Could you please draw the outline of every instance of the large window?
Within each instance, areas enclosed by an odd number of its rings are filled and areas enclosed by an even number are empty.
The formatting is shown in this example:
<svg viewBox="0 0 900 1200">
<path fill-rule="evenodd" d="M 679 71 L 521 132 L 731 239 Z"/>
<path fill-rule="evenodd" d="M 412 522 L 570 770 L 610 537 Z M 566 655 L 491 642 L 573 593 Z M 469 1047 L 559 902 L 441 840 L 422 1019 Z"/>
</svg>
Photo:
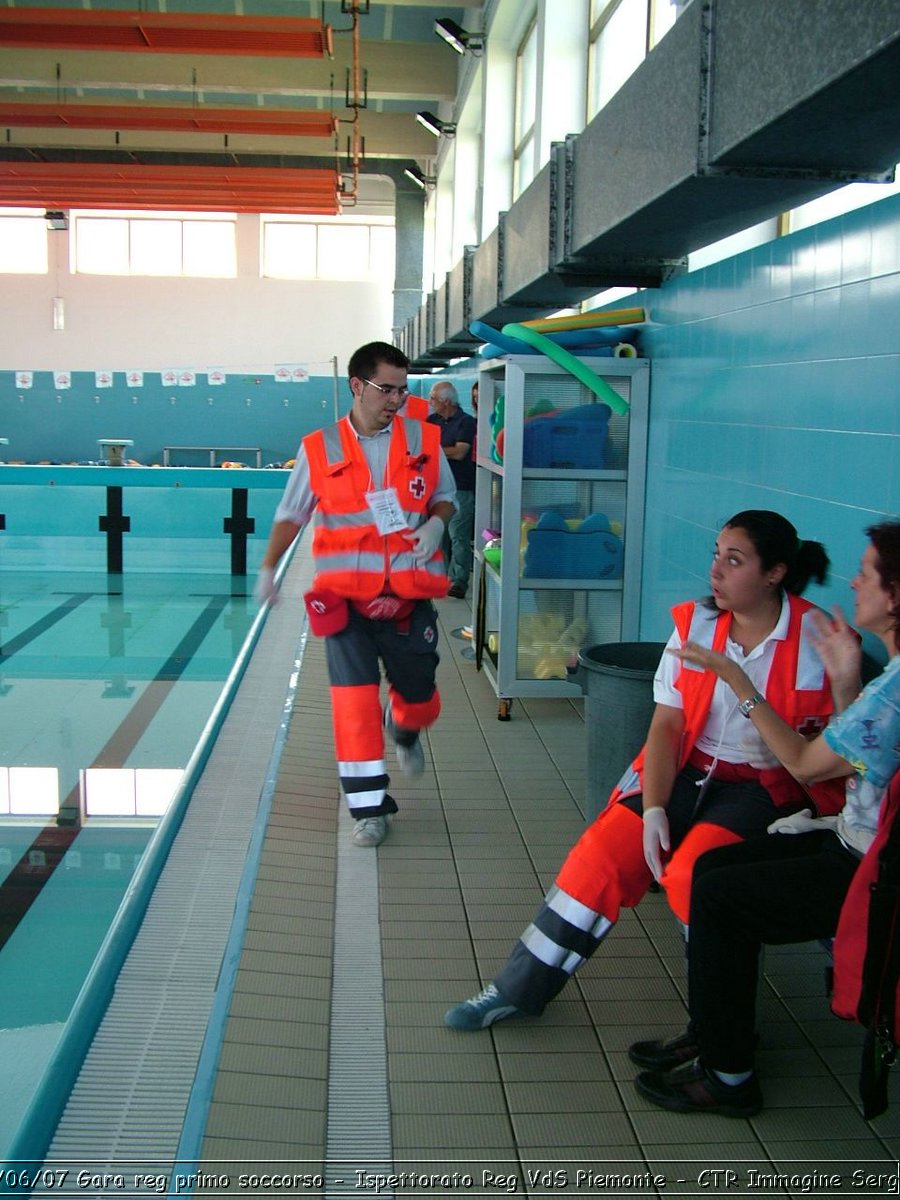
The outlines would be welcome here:
<svg viewBox="0 0 900 1200">
<path fill-rule="evenodd" d="M 648 38 L 648 0 L 592 0 L 588 73 L 588 121 L 602 108 L 627 80 L 646 55 Z"/>
<path fill-rule="evenodd" d="M 588 121 L 607 103 L 672 26 L 689 0 L 591 0 L 589 25 L 588 88 Z"/>
<path fill-rule="evenodd" d="M 792 210 L 786 223 L 786 232 L 794 232 L 882 199 L 888 196 L 900 193 L 900 163 L 894 170 L 895 181 L 887 183 L 866 183 L 850 184 L 835 190 L 817 199 Z"/>
<path fill-rule="evenodd" d="M 517 50 L 515 72 L 514 139 L 513 156 L 513 198 L 519 196 L 535 176 L 537 169 L 537 147 L 535 133 L 537 105 L 537 55 L 538 41 L 537 24 L 534 20 Z"/>
<path fill-rule="evenodd" d="M 261 273 L 268 278 L 352 281 L 370 281 L 392 284 L 395 273 L 394 249 L 395 231 L 393 218 L 381 217 L 296 219 L 268 215 L 261 220 Z"/>
<path fill-rule="evenodd" d="M 0 210 L 0 273 L 31 274 L 48 274 L 48 236 L 53 236 L 47 228 L 43 209 L 6 208 Z"/>
<path fill-rule="evenodd" d="M 71 213 L 73 271 L 84 274 L 234 278 L 237 274 L 236 237 L 236 218 L 234 214 L 130 213 L 87 213 Z"/>
</svg>

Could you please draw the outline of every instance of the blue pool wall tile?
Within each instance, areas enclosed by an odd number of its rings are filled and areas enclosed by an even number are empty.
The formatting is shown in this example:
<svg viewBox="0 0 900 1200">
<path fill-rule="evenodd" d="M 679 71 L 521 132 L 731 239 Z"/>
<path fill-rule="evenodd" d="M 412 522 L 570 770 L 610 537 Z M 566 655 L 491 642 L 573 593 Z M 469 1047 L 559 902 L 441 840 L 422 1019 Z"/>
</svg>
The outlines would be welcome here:
<svg viewBox="0 0 900 1200">
<path fill-rule="evenodd" d="M 133 441 L 126 455 L 143 464 L 160 464 L 165 446 L 246 448 L 242 451 L 218 454 L 217 462 L 227 457 L 255 467 L 255 457 L 247 448 L 259 447 L 263 466 L 293 458 L 302 436 L 335 420 L 334 378 L 312 375 L 306 383 L 280 383 L 272 375 L 228 376 L 224 384 L 207 386 L 207 375 L 199 374 L 195 387 L 165 385 L 159 372 L 145 372 L 143 387 L 128 386 L 125 372 L 113 371 L 112 386 L 98 390 L 93 372 L 73 371 L 69 388 L 57 389 L 52 371 L 35 371 L 30 388 L 18 388 L 16 371 L 2 370 L 0 374 L 0 435 L 9 439 L 0 460 L 39 463 L 95 462 L 103 457 L 97 439 L 119 437 Z M 181 452 L 172 455 L 173 465 L 209 466 L 209 451 Z M 349 408 L 349 385 L 344 378 L 339 383 L 338 405 L 341 414 Z"/>
<path fill-rule="evenodd" d="M 670 604 L 708 591 L 708 566 L 719 525 L 744 508 L 773 508 L 792 520 L 801 536 L 823 541 L 833 564 L 829 583 L 806 592 L 817 603 L 853 608 L 849 583 L 857 569 L 867 525 L 900 513 L 900 198 L 894 196 L 674 279 L 640 296 L 649 313 L 641 347 L 652 363 L 641 623 L 641 638 L 653 641 L 668 636 Z"/>
</svg>

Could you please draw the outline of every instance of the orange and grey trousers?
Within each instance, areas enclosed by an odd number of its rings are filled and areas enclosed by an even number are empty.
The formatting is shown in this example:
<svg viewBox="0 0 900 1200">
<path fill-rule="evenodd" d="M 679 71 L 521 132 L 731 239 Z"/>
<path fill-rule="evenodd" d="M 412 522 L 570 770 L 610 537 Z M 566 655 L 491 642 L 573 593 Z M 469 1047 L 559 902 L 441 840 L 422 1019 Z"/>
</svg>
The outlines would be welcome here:
<svg viewBox="0 0 900 1200">
<path fill-rule="evenodd" d="M 418 600 L 409 616 L 401 620 L 376 620 L 364 616 L 350 603 L 348 625 L 340 632 L 325 638 L 326 658 L 329 673 L 334 736 L 339 780 L 352 817 L 358 819 L 397 812 L 397 804 L 387 792 L 389 777 L 386 770 L 382 704 L 380 698 L 381 664 L 388 684 L 389 703 L 398 742 L 413 742 L 421 730 L 435 723 L 440 711 L 440 697 L 435 683 L 438 637 L 435 608 L 431 600 Z"/>
<path fill-rule="evenodd" d="M 524 931 L 494 983 L 506 999 L 528 1014 L 538 1015 L 613 928 L 622 907 L 634 907 L 648 890 L 653 879 L 643 854 L 642 799 L 640 794 L 619 799 L 606 807 L 575 843 L 531 925 Z M 787 809 L 777 807 L 752 768 L 719 762 L 714 777 L 701 792 L 705 771 L 689 762 L 676 778 L 667 809 L 672 850 L 660 882 L 678 919 L 688 922 L 691 879 L 696 860 L 708 850 L 766 833 L 767 826 Z"/>
</svg>

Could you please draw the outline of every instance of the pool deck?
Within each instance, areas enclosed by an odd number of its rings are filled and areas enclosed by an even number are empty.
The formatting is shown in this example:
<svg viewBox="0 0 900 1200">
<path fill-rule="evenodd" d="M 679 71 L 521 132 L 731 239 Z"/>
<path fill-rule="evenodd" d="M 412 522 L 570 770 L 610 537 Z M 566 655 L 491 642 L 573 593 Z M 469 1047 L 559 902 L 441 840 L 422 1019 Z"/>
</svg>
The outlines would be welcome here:
<svg viewBox="0 0 900 1200">
<path fill-rule="evenodd" d="M 760 1073 L 767 1107 L 751 1121 L 664 1113 L 639 1098 L 625 1049 L 634 1038 L 674 1032 L 685 1024 L 685 954 L 677 925 L 660 895 L 647 895 L 540 1019 L 509 1021 L 475 1035 L 446 1029 L 442 1012 L 489 980 L 528 921 L 583 824 L 586 755 L 583 705 L 577 700 L 516 700 L 510 722 L 499 722 L 497 698 L 458 631 L 472 616 L 465 601 L 440 601 L 442 716 L 427 736 L 425 775 L 404 779 L 387 753 L 400 813 L 378 851 L 354 848 L 335 777 L 323 643 L 307 638 L 276 769 L 232 977 L 223 970 L 207 1027 L 207 1047 L 188 1110 L 175 1108 L 177 1128 L 195 1130 L 189 1163 L 217 1181 L 194 1188 L 195 1195 L 480 1196 L 829 1195 L 896 1194 L 900 1154 L 900 1092 L 894 1071 L 891 1111 L 869 1123 L 860 1114 L 855 1090 L 862 1031 L 830 1015 L 823 982 L 824 954 L 817 945 L 768 950 L 761 999 Z M 840 1182 L 768 1186 L 750 1171 L 840 1175 Z M 241 1182 L 244 1173 L 325 1176 L 290 1188 Z M 197 1055 L 173 1037 L 172 1060 L 190 1075 Z M 850 1172 L 857 1167 L 892 1175 L 880 1184 L 854 1184 Z M 155 1053 L 147 1057 L 161 1078 L 172 1072 Z M 147 1150 L 164 1144 L 144 1125 Z M 718 1168 L 736 1171 L 735 1177 L 705 1175 Z"/>
<path fill-rule="evenodd" d="M 393 771 L 392 791 L 401 808 L 386 842 L 376 852 L 352 848 L 334 780 L 323 644 L 308 643 L 283 754 L 203 1140 L 203 1168 L 211 1173 L 270 1170 L 326 1172 L 325 1195 L 364 1195 L 355 1172 L 462 1172 L 474 1180 L 437 1190 L 441 1195 L 497 1195 L 504 1177 L 517 1176 L 519 1195 L 611 1194 L 576 1171 L 666 1174 L 660 1195 L 689 1194 L 698 1170 L 746 1163 L 763 1172 L 802 1159 L 804 1170 L 850 1172 L 846 1161 L 868 1164 L 900 1158 L 900 1104 L 871 1124 L 861 1117 L 855 1096 L 861 1031 L 831 1016 L 823 988 L 824 955 L 817 946 L 767 951 L 759 1062 L 767 1108 L 752 1121 L 664 1113 L 637 1096 L 626 1048 L 635 1037 L 674 1032 L 685 1023 L 684 952 L 678 928 L 660 895 L 650 895 L 619 927 L 540 1020 L 508 1021 L 480 1034 L 460 1034 L 442 1025 L 446 1006 L 477 991 L 502 962 L 583 826 L 585 742 L 582 703 L 563 700 L 515 701 L 511 722 L 497 721 L 497 698 L 457 633 L 471 613 L 461 600 L 440 602 L 442 718 L 427 735 L 427 773 L 413 782 Z M 331 983 L 345 977 L 348 936 L 361 973 L 375 971 L 350 1003 Z M 374 873 L 347 892 L 341 877 L 357 868 Z M 351 1092 L 343 1093 L 344 1053 L 350 1056 Z M 336 915 L 349 903 L 350 919 L 335 931 Z M 435 1194 L 435 1187 L 414 1192 L 399 1185 L 395 1194 Z M 529 1187 L 528 1170 L 543 1178 Z"/>
</svg>

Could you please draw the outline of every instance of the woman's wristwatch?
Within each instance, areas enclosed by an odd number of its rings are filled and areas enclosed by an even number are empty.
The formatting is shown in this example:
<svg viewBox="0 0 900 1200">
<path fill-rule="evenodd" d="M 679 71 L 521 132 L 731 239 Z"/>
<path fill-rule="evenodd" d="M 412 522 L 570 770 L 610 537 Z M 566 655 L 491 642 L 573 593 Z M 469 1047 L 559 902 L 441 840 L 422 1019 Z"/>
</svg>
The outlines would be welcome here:
<svg viewBox="0 0 900 1200">
<path fill-rule="evenodd" d="M 749 719 L 753 709 L 765 699 L 758 691 L 747 699 L 739 703 L 738 710 L 744 718 Z"/>
</svg>

